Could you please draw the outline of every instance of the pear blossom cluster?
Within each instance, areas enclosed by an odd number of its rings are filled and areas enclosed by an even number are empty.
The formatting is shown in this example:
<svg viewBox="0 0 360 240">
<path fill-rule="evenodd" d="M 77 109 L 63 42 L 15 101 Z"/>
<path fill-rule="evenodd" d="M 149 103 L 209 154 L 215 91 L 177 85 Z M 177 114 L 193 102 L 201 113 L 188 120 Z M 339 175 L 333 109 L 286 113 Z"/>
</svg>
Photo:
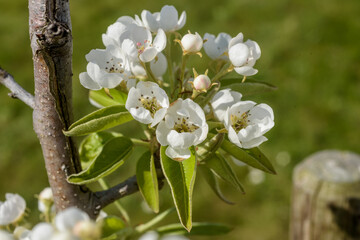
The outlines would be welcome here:
<svg viewBox="0 0 360 240">
<path fill-rule="evenodd" d="M 99 215 L 95 221 L 90 218 L 87 213 L 75 207 L 71 207 L 56 214 L 55 212 L 53 195 L 50 187 L 46 187 L 38 196 L 38 208 L 41 213 L 45 214 L 49 213 L 53 216 L 50 218 L 45 219 L 46 221 L 35 224 L 32 229 L 28 229 L 28 225 L 24 219 L 26 218 L 25 214 L 26 202 L 20 195 L 8 193 L 5 196 L 7 201 L 1 202 L 0 209 L 0 227 L 10 226 L 16 226 L 13 231 L 9 231 L 12 227 L 7 227 L 7 230 L 0 230 L 0 239 L 3 240 L 97 240 L 102 239 L 102 230 L 104 219 L 109 216 L 104 211 L 100 211 Z M 176 235 L 164 236 L 160 237 L 156 231 L 148 231 L 138 238 L 144 240 L 187 240 L 188 238 Z"/>
<path fill-rule="evenodd" d="M 147 10 L 143 10 L 140 16 L 123 16 L 108 27 L 102 38 L 105 48 L 92 50 L 85 56 L 88 62 L 87 71 L 80 74 L 80 81 L 83 86 L 91 90 L 110 89 L 115 88 L 128 94 L 125 107 L 130 112 L 134 119 L 154 130 L 157 142 L 162 146 L 167 146 L 166 155 L 174 160 L 181 161 L 190 157 L 190 147 L 200 145 L 206 140 L 209 129 L 207 121 L 218 121 L 222 123 L 230 141 L 241 148 L 255 148 L 268 139 L 262 136 L 274 126 L 274 115 L 270 106 L 242 100 L 242 94 L 229 89 L 221 89 L 221 79 L 232 71 L 243 76 L 242 83 L 249 76 L 255 75 L 258 71 L 254 67 L 261 54 L 260 46 L 255 42 L 249 39 L 245 41 L 242 32 L 233 37 L 226 33 L 221 33 L 216 36 L 205 32 L 203 37 L 197 32 L 193 33 L 189 31 L 181 37 L 179 30 L 186 25 L 186 13 L 182 12 L 180 16 L 174 6 L 165 5 L 160 12 L 151 13 Z M 202 48 L 211 61 L 223 67 L 210 73 L 207 68 L 204 74 L 198 74 L 195 66 L 187 66 L 186 62 L 189 57 L 201 56 L 200 61 L 205 61 L 202 57 Z M 171 52 L 172 48 L 171 44 L 178 44 L 182 54 L 181 64 L 173 69 L 177 62 L 172 57 Z M 189 73 L 193 72 L 192 77 Z"/>
</svg>

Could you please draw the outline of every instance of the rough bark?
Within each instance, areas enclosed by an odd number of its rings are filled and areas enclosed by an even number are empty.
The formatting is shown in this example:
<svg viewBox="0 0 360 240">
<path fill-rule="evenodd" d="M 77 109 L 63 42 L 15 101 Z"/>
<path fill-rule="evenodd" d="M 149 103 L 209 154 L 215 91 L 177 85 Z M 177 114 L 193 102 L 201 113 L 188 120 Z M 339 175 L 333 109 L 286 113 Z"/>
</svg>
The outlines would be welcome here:
<svg viewBox="0 0 360 240">
<path fill-rule="evenodd" d="M 346 152 L 334 151 L 324 151 L 311 156 L 297 166 L 294 171 L 293 184 L 292 214 L 290 228 L 290 240 L 351 240 L 360 239 L 360 156 Z"/>
<path fill-rule="evenodd" d="M 35 93 L 35 105 L 33 115 L 33 123 L 34 129 L 39 139 L 42 149 L 50 185 L 53 190 L 54 195 L 55 205 L 58 211 L 73 206 L 79 207 L 84 210 L 92 216 L 96 215 L 98 211 L 94 210 L 93 195 L 86 187 L 74 185 L 67 183 L 66 177 L 70 174 L 80 171 L 81 169 L 76 147 L 71 139 L 64 136 L 62 131 L 70 125 L 72 118 L 72 108 L 71 104 L 72 86 L 72 43 L 71 24 L 69 8 L 69 2 L 66 0 L 29 0 L 29 22 L 31 46 L 33 55 L 34 69 Z"/>
</svg>

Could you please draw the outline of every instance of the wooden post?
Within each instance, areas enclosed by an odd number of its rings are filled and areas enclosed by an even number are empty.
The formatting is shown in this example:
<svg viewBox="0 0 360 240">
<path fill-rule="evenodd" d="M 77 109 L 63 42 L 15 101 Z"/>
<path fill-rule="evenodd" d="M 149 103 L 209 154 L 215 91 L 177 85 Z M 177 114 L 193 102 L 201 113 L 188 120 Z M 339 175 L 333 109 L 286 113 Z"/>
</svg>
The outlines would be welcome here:
<svg viewBox="0 0 360 240">
<path fill-rule="evenodd" d="M 360 156 L 349 152 L 344 152 L 332 150 L 327 150 L 312 155 L 296 166 L 293 177 L 293 188 L 290 230 L 290 240 L 351 240 L 360 239 Z"/>
</svg>

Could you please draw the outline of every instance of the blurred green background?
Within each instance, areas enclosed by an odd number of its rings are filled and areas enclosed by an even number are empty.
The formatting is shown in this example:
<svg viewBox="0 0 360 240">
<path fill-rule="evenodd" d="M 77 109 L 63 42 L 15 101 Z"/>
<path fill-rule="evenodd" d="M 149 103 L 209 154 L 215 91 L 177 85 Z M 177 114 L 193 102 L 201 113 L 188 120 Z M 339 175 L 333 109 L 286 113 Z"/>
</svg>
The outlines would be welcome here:
<svg viewBox="0 0 360 240">
<path fill-rule="evenodd" d="M 234 36 L 239 32 L 243 32 L 245 37 L 257 41 L 262 49 L 262 55 L 255 67 L 260 71 L 254 78 L 278 86 L 278 91 L 262 95 L 251 99 L 272 105 L 274 110 L 276 125 L 266 136 L 270 139 L 260 147 L 275 165 L 278 172 L 276 176 L 266 175 L 264 181 L 256 184 L 259 179 L 256 172 L 246 176 L 244 168 L 236 167 L 237 171 L 245 186 L 248 194 L 243 195 L 224 185 L 225 196 L 238 203 L 234 206 L 226 205 L 216 197 L 202 180 L 198 178 L 194 195 L 194 221 L 224 222 L 234 226 L 235 230 L 226 237 L 214 237 L 214 239 L 252 239 L 257 240 L 287 239 L 291 190 L 291 174 L 294 166 L 308 155 L 323 149 L 339 149 L 353 151 L 359 153 L 360 133 L 359 129 L 360 115 L 360 1 L 354 0 L 340 1 L 334 0 L 198 0 L 156 1 L 72 0 L 71 4 L 74 44 L 73 66 L 74 78 L 74 114 L 76 119 L 94 110 L 87 101 L 87 90 L 80 86 L 77 75 L 86 68 L 85 54 L 95 48 L 103 48 L 101 36 L 109 25 L 122 15 L 140 14 L 142 10 L 159 11 L 164 4 L 173 4 L 180 11 L 186 10 L 188 19 L 182 33 L 189 29 L 200 34 L 226 32 Z M 16 192 L 25 197 L 31 210 L 31 219 L 37 220 L 36 200 L 33 196 L 47 186 L 47 180 L 39 144 L 32 128 L 32 111 L 20 101 L 11 99 L 7 96 L 8 90 L 0 85 L 0 201 L 6 192 Z M 30 92 L 33 92 L 33 79 L 31 50 L 29 45 L 27 0 L 0 0 L 0 65 L 12 74 L 19 83 Z M 135 224 L 149 220 L 154 215 L 140 211 L 142 203 L 140 195 L 136 194 L 122 200 L 132 217 Z M 124 170 L 117 171 L 109 180 L 113 183 L 131 176 L 128 169 L 133 169 L 134 163 L 129 160 Z M 171 203 L 169 190 L 166 186 L 161 192 L 161 209 L 165 210 Z M 172 216 L 168 222 L 176 222 L 176 216 Z M 115 210 L 110 207 L 107 211 Z"/>
</svg>

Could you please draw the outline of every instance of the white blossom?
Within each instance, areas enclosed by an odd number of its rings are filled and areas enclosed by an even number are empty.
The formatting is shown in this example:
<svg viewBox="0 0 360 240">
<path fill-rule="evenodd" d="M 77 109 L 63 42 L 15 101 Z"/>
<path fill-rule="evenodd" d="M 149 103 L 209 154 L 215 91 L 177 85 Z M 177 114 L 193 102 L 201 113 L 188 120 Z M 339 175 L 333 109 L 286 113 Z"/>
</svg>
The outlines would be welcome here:
<svg viewBox="0 0 360 240">
<path fill-rule="evenodd" d="M 150 64 L 150 68 L 154 75 L 156 77 L 161 79 L 162 77 L 165 73 L 167 69 L 167 62 L 166 58 L 163 53 L 160 52 L 156 57 L 156 58 L 151 61 Z M 131 70 L 134 75 L 139 78 L 146 78 L 147 74 L 146 71 L 143 67 L 140 62 L 131 62 Z"/>
<path fill-rule="evenodd" d="M 93 90 L 98 90 L 104 88 L 114 88 L 119 85 L 123 80 L 128 81 L 131 76 L 130 66 L 125 56 L 118 53 L 116 57 L 113 54 L 112 47 L 108 47 L 107 49 L 100 49 L 92 50 L 86 56 L 87 61 L 89 62 L 87 66 L 87 72 L 80 73 L 79 77 L 82 85 L 86 88 Z"/>
<path fill-rule="evenodd" d="M 125 107 L 137 121 L 146 124 L 151 124 L 152 127 L 159 123 L 164 117 L 169 106 L 169 100 L 167 95 L 165 91 L 159 87 L 156 83 L 140 81 L 135 88 L 131 88 L 129 92 Z"/>
<path fill-rule="evenodd" d="M 25 200 L 20 196 L 21 195 L 8 193 L 5 195 L 6 201 L 4 202 L 0 202 L 0 226 L 3 225 L 7 225 L 13 223 L 14 223 L 20 220 L 24 213 L 26 208 L 26 204 Z"/>
<path fill-rule="evenodd" d="M 53 195 L 52 191 L 50 187 L 46 187 L 48 188 L 43 189 L 39 195 L 38 200 L 38 207 L 39 211 L 44 213 L 45 212 L 49 209 L 48 208 L 53 206 L 54 198 L 53 200 Z M 54 207 L 53 209 L 55 210 Z"/>
<path fill-rule="evenodd" d="M 229 140 L 238 146 L 246 149 L 255 147 L 259 146 L 262 142 L 267 141 L 267 138 L 262 135 L 268 132 L 274 125 L 274 116 L 272 108 L 266 104 L 260 104 L 256 105 L 256 103 L 251 101 L 241 101 L 228 108 L 225 114 L 224 123 L 225 127 L 228 131 Z"/>
<path fill-rule="evenodd" d="M 214 115 L 219 121 L 223 121 L 224 119 L 227 108 L 240 101 L 242 97 L 241 93 L 235 91 L 231 91 L 231 89 L 225 89 L 216 93 L 214 97 L 211 99 L 210 103 L 213 110 Z"/>
<path fill-rule="evenodd" d="M 197 32 L 194 34 L 189 33 L 183 36 L 181 40 L 181 44 L 184 52 L 192 53 L 196 53 L 200 51 L 203 45 L 203 40 L 200 35 Z"/>
<path fill-rule="evenodd" d="M 141 14 L 142 21 L 145 27 L 151 31 L 152 32 L 157 32 L 159 28 L 163 29 L 165 32 L 169 32 L 176 31 L 180 29 L 185 25 L 186 19 L 186 13 L 184 10 L 182 13 L 179 19 L 178 16 L 178 12 L 174 6 L 164 5 L 166 6 L 163 6 L 160 12 L 158 12 L 152 13 L 146 10 L 143 10 Z"/>
<path fill-rule="evenodd" d="M 53 237 L 49 240 L 81 240 L 78 237 L 74 236 L 71 232 L 65 231 L 61 232 L 58 232 L 52 236 Z"/>
<path fill-rule="evenodd" d="M 79 209 L 75 207 L 70 207 L 61 212 L 56 215 L 55 220 L 55 224 L 56 228 L 60 231 L 72 231 L 74 227 L 78 222 L 86 220 L 90 220 L 89 216 L 86 213 Z"/>
<path fill-rule="evenodd" d="M 138 25 L 133 23 L 116 22 L 108 27 L 107 33 L 103 35 L 103 42 L 106 47 L 111 46 L 112 49 L 120 49 L 131 62 L 138 62 L 139 58 L 143 62 L 149 62 L 153 60 L 166 46 L 166 37 L 165 33 L 162 29 L 158 29 L 157 35 L 153 41 L 152 36 L 150 31 L 144 27 Z"/>
<path fill-rule="evenodd" d="M 228 46 L 231 39 L 230 35 L 226 33 L 220 33 L 215 39 L 215 36 L 211 34 L 207 33 L 206 32 L 203 39 L 207 41 L 204 44 L 204 49 L 207 55 L 213 60 L 218 59 L 228 60 L 228 56 L 224 53 L 228 53 Z"/>
<path fill-rule="evenodd" d="M 31 232 L 31 231 L 26 228 L 22 226 L 17 226 L 14 231 L 13 234 L 16 239 L 23 240 L 31 240 L 30 236 Z M 2 239 L 1 237 L 0 239 Z"/>
<path fill-rule="evenodd" d="M 190 99 L 184 100 L 180 98 L 170 106 L 165 117 L 165 120 L 160 122 L 156 130 L 157 141 L 163 146 L 169 146 L 166 150 L 166 155 L 175 160 L 181 161 L 190 157 L 191 155 L 189 147 L 197 145 L 205 140 L 208 132 L 208 126 L 206 122 L 205 115 L 201 107 Z"/>
<path fill-rule="evenodd" d="M 239 33 L 236 37 L 232 38 L 229 43 L 228 50 L 229 59 L 234 66 L 234 70 L 239 74 L 246 76 L 251 76 L 256 74 L 259 71 L 253 68 L 253 67 L 258 59 L 259 59 L 261 55 L 261 51 L 259 45 L 255 41 L 247 40 L 244 44 L 243 39 L 243 34 Z"/>
<path fill-rule="evenodd" d="M 77 222 L 72 231 L 74 235 L 82 239 L 91 240 L 97 240 L 101 238 L 101 230 L 97 224 L 93 221 L 89 220 L 85 220 Z"/>
<path fill-rule="evenodd" d="M 15 240 L 15 239 L 12 234 L 9 233 L 5 231 L 1 230 L 0 231 L 0 239 L 3 240 Z"/>
<path fill-rule="evenodd" d="M 30 234 L 30 239 L 33 240 L 48 240 L 51 238 L 55 231 L 54 227 L 51 224 L 42 222 L 42 223 L 37 224 L 32 230 Z"/>
</svg>

